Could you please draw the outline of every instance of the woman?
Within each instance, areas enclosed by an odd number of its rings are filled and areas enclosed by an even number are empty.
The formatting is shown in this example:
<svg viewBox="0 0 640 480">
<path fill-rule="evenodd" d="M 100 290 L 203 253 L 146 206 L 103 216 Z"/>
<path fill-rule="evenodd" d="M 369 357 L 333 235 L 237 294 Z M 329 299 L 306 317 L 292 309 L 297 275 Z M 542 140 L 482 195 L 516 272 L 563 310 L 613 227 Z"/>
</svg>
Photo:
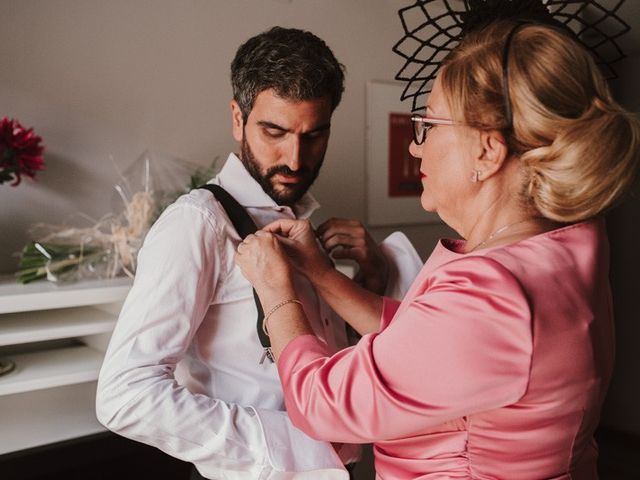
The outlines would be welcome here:
<svg viewBox="0 0 640 480">
<path fill-rule="evenodd" d="M 601 214 L 636 184 L 638 177 L 640 125 L 614 102 L 591 57 L 571 37 L 551 26 L 500 21 L 466 37 L 444 62 L 427 103 L 427 118 L 416 118 L 411 154 L 421 159 L 424 191 L 420 200 L 426 211 L 434 211 L 466 240 L 441 240 L 401 304 L 363 291 L 331 268 L 317 247 L 309 223 L 282 221 L 247 239 L 238 249 L 237 262 L 254 285 L 266 309 L 265 328 L 270 335 L 291 418 L 298 427 L 314 437 L 335 442 L 373 442 L 378 476 L 385 479 L 426 478 L 597 479 L 597 451 L 593 436 L 612 371 L 614 347 L 612 311 L 608 280 L 608 246 Z M 309 328 L 290 279 L 294 268 L 303 272 L 338 313 L 364 336 L 356 346 L 331 356 Z M 507 41 L 511 53 L 502 61 Z"/>
</svg>

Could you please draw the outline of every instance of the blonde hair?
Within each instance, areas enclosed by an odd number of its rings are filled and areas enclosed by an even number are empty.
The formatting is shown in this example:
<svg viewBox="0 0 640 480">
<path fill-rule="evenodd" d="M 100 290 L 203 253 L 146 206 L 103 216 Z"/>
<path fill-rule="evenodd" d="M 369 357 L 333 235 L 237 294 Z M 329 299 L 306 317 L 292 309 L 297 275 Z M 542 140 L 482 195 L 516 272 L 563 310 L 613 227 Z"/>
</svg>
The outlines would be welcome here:
<svg viewBox="0 0 640 480">
<path fill-rule="evenodd" d="M 566 33 L 547 25 L 531 24 L 522 26 L 512 38 L 508 66 L 509 95 L 513 113 L 513 127 L 509 128 L 505 113 L 505 99 L 503 93 L 502 55 L 507 35 L 516 24 L 512 22 L 497 22 L 479 32 L 469 34 L 447 58 L 440 75 L 444 94 L 455 119 L 481 129 L 497 129 L 503 131 L 511 153 L 519 158 L 525 181 L 522 191 L 525 200 L 543 216 L 554 221 L 572 223 L 593 217 L 614 205 L 629 191 L 637 188 L 640 175 L 640 120 L 620 107 L 613 99 L 606 83 L 590 54 Z"/>
</svg>

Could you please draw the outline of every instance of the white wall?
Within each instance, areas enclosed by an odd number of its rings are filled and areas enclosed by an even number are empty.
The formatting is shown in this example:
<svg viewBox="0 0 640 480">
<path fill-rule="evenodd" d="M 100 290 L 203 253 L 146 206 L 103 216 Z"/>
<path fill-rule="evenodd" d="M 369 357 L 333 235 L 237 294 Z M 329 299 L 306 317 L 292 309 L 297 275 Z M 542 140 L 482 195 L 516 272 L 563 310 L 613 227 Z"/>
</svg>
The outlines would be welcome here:
<svg viewBox="0 0 640 480">
<path fill-rule="evenodd" d="M 215 156 L 224 159 L 235 146 L 231 136 L 229 64 L 238 46 L 251 36 L 274 25 L 291 26 L 310 30 L 326 40 L 340 61 L 347 66 L 346 93 L 334 116 L 330 146 L 323 171 L 313 190 L 324 207 L 314 219 L 319 222 L 334 215 L 365 220 L 365 85 L 368 80 L 392 80 L 402 61 L 390 48 L 403 35 L 396 11 L 409 2 L 402 0 L 0 0 L 0 116 L 14 117 L 43 137 L 46 148 L 46 170 L 39 173 L 37 182 L 26 181 L 17 188 L 0 185 L 0 273 L 12 273 L 18 265 L 14 255 L 27 241 L 27 228 L 36 222 L 59 223 L 78 211 L 98 218 L 112 209 L 113 185 L 117 178 L 111 157 L 122 170 L 148 148 L 208 166 Z M 451 232 L 443 226 L 419 226 L 404 229 L 423 255 L 430 251 L 438 237 Z M 359 465 L 359 479 L 373 478 L 369 460 Z M 373 231 L 378 240 L 392 229 L 387 228 Z"/>
<path fill-rule="evenodd" d="M 15 117 L 45 139 L 47 168 L 35 182 L 26 181 L 16 189 L 0 185 L 0 272 L 14 272 L 18 260 L 11 255 L 25 243 L 27 227 L 36 222 L 59 222 L 77 210 L 98 217 L 110 210 L 116 173 L 108 158 L 113 157 L 120 168 L 126 167 L 148 147 L 205 165 L 236 148 L 231 136 L 228 106 L 231 95 L 228 67 L 238 45 L 252 35 L 276 24 L 309 29 L 325 39 L 347 68 L 346 94 L 334 117 L 331 143 L 323 172 L 313 191 L 325 207 L 315 220 L 321 221 L 333 215 L 365 219 L 365 84 L 368 79 L 391 80 L 402 63 L 390 48 L 403 35 L 396 11 L 411 2 L 405 0 L 0 0 L 0 116 Z M 640 263 L 637 253 L 639 205 L 632 203 L 614 213 L 610 221 L 614 252 L 613 279 L 619 334 L 618 365 L 603 421 L 612 426 L 640 433 L 640 393 L 636 367 L 640 366 L 638 279 Z M 640 1 L 627 1 L 620 12 L 635 29 L 623 41 L 629 57 L 619 69 L 621 79 L 612 83 L 619 99 L 630 108 L 640 112 L 640 97 L 636 91 L 640 80 Z M 452 233 L 440 226 L 403 227 L 424 256 L 430 251 L 437 237 Z M 374 229 L 377 239 L 391 229 Z"/>
<path fill-rule="evenodd" d="M 238 46 L 247 38 L 274 25 L 291 26 L 308 29 L 324 38 L 347 69 L 346 95 L 334 116 L 331 142 L 323 172 L 313 190 L 325 208 L 314 218 L 319 222 L 333 215 L 365 219 L 365 82 L 370 79 L 391 80 L 401 64 L 400 58 L 391 52 L 391 46 L 403 35 L 396 11 L 408 2 L 402 0 L 109 0 L 0 0 L 0 116 L 14 117 L 43 137 L 46 150 L 46 170 L 38 174 L 38 182 L 26 181 L 17 188 L 0 185 L 0 273 L 14 272 L 18 259 L 12 255 L 25 243 L 27 226 L 37 222 L 56 223 L 79 211 L 97 218 L 112 209 L 113 184 L 117 179 L 110 157 L 123 169 L 149 148 L 205 165 L 218 156 L 224 159 L 235 146 L 231 136 L 229 108 L 230 99 L 229 64 Z M 448 230 L 436 226 L 407 229 L 423 254 L 430 251 L 436 238 Z M 377 238 L 389 230 L 378 229 Z"/>
</svg>

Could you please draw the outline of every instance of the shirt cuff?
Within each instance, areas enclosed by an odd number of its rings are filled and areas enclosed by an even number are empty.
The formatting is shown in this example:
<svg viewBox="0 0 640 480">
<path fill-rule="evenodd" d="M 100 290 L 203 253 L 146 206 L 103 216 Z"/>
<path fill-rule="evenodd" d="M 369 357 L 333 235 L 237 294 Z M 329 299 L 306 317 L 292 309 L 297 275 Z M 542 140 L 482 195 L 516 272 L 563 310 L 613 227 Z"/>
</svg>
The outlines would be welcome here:
<svg viewBox="0 0 640 480">
<path fill-rule="evenodd" d="M 316 440 L 307 435 L 292 424 L 286 412 L 254 408 L 262 428 L 267 451 L 266 453 L 267 459 L 274 472 L 267 477 L 271 479 L 320 480 L 349 480 L 349 475 L 345 468 L 341 459 L 330 443 Z"/>
</svg>

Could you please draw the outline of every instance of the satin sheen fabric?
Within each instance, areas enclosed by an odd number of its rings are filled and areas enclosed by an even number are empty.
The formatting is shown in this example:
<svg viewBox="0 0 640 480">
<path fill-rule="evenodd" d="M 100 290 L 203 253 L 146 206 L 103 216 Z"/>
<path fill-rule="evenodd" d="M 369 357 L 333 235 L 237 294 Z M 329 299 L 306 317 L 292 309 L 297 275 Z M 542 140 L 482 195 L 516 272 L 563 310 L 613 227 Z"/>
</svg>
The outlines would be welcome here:
<svg viewBox="0 0 640 480">
<path fill-rule="evenodd" d="M 555 230 L 509 245 L 462 254 L 463 241 L 440 241 L 401 303 L 385 299 L 380 331 L 363 337 L 358 344 L 331 357 L 322 343 L 309 334 L 288 343 L 277 365 L 284 386 L 286 406 L 293 423 L 314 438 L 339 442 L 373 442 L 377 476 L 383 479 L 596 479 L 597 448 L 593 436 L 613 368 L 614 352 L 613 318 L 608 277 L 608 243 L 602 221 L 591 221 Z"/>
</svg>

